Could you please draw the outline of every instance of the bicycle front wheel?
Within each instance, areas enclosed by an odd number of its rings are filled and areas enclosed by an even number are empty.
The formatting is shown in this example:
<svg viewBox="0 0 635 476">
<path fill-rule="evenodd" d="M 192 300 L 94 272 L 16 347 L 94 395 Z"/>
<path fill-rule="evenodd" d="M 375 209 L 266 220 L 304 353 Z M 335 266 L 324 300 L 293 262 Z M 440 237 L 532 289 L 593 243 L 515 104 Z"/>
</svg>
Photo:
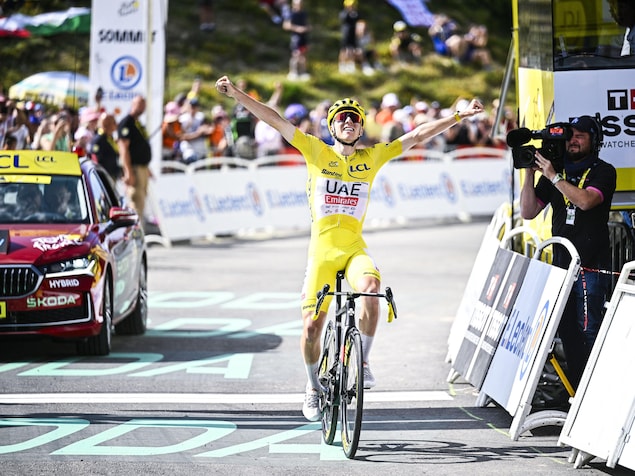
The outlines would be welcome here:
<svg viewBox="0 0 635 476">
<path fill-rule="evenodd" d="M 342 446 L 347 457 L 353 459 L 358 447 L 361 429 L 363 412 L 363 394 L 364 390 L 363 373 L 363 360 L 361 338 L 360 333 L 355 327 L 347 332 L 344 345 L 343 369 L 341 378 L 342 382 L 342 399 L 341 403 L 342 431 Z"/>
<path fill-rule="evenodd" d="M 339 388 L 339 384 L 337 372 L 337 359 L 336 336 L 333 322 L 329 321 L 325 331 L 318 376 L 320 384 L 326 389 L 321 393 L 320 400 L 321 419 L 323 439 L 325 443 L 329 445 L 333 443 L 337 428 L 339 398 L 337 392 Z"/>
</svg>

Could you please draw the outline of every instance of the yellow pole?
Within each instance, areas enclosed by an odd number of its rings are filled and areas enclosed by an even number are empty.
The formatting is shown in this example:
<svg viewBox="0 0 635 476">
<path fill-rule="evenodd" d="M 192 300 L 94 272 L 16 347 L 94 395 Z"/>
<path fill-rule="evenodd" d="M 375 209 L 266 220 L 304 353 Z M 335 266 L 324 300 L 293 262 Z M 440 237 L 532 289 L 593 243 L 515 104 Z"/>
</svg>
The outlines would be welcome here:
<svg viewBox="0 0 635 476">
<path fill-rule="evenodd" d="M 571 398 L 575 395 L 575 391 L 568 380 L 554 354 L 552 352 L 550 360 L 556 372 L 561 379 L 563 384 L 565 387 Z"/>
</svg>

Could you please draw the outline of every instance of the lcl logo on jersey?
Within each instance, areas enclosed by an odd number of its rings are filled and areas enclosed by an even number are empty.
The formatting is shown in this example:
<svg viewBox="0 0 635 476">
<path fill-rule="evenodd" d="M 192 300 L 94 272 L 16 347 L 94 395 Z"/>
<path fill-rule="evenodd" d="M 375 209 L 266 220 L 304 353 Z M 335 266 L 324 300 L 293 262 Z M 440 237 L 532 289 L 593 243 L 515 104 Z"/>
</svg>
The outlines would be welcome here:
<svg viewBox="0 0 635 476">
<path fill-rule="evenodd" d="M 366 163 L 362 162 L 356 163 L 351 163 L 348 168 L 350 176 L 357 179 L 362 179 L 368 176 L 368 172 L 370 172 L 370 167 Z"/>
<path fill-rule="evenodd" d="M 616 89 L 612 90 L 607 90 L 607 106 L 608 110 L 614 110 L 612 111 L 635 109 L 635 89 Z"/>
</svg>

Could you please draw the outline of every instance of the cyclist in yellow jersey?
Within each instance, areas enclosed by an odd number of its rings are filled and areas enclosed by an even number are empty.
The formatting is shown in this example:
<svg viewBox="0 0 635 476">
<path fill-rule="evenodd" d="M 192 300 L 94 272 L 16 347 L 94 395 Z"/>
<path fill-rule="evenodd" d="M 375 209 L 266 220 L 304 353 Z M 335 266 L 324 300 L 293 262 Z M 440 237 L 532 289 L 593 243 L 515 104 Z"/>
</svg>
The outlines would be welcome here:
<svg viewBox="0 0 635 476">
<path fill-rule="evenodd" d="M 380 291 L 380 273 L 367 249 L 362 234 L 362 230 L 374 178 L 383 165 L 415 145 L 443 132 L 462 120 L 483 111 L 483 105 L 477 100 L 472 100 L 466 109 L 444 118 L 422 124 L 392 142 L 361 149 L 355 147 L 362 134 L 365 121 L 364 109 L 353 99 L 347 98 L 334 102 L 327 114 L 328 127 L 335 141 L 331 147 L 318 138 L 303 132 L 269 106 L 258 101 L 235 86 L 226 75 L 216 81 L 218 91 L 236 100 L 256 116 L 278 130 L 289 143 L 300 151 L 305 158 L 308 170 L 307 192 L 312 222 L 307 267 L 302 292 L 302 306 L 303 328 L 301 346 L 308 377 L 303 413 L 311 421 L 319 420 L 318 394 L 319 384 L 317 376 L 321 334 L 329 304 L 326 298 L 317 320 L 313 319 L 316 303 L 316 294 L 328 282 L 333 288 L 337 271 L 345 269 L 347 282 L 357 291 L 375 293 Z M 359 327 L 361 332 L 364 366 L 364 386 L 369 389 L 376 384 L 368 365 L 370 352 L 379 317 L 378 298 L 367 297 L 360 300 Z"/>
</svg>

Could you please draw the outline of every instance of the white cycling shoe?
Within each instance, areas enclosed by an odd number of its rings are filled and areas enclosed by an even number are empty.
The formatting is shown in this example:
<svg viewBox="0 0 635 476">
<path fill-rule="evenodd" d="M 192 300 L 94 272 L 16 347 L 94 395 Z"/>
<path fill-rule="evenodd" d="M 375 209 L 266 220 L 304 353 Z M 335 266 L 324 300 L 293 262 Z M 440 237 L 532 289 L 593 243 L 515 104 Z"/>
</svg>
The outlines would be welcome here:
<svg viewBox="0 0 635 476">
<path fill-rule="evenodd" d="M 370 368 L 368 364 L 364 364 L 363 368 L 364 382 L 364 389 L 371 389 L 376 386 L 376 381 L 374 376 L 372 373 Z"/>
<path fill-rule="evenodd" d="M 310 421 L 317 421 L 320 419 L 319 398 L 319 394 L 317 390 L 313 389 L 311 385 L 307 384 L 302 412 L 306 419 Z"/>
</svg>

